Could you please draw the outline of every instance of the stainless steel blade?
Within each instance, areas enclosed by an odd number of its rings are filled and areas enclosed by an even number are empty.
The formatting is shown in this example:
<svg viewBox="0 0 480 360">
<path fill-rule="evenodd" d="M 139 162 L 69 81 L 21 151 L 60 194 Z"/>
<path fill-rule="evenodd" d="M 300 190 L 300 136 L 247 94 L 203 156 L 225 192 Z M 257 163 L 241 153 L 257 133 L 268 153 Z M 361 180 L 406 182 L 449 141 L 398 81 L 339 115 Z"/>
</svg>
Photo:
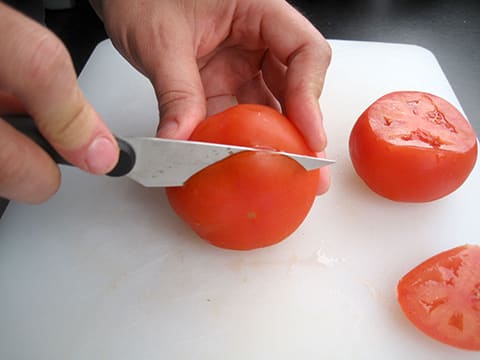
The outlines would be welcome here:
<svg viewBox="0 0 480 360">
<path fill-rule="evenodd" d="M 200 142 L 143 137 L 127 137 L 123 139 L 133 147 L 136 155 L 136 162 L 131 172 L 127 176 L 147 187 L 157 187 L 180 186 L 195 173 L 212 164 L 234 154 L 245 151 L 266 151 L 290 157 L 295 160 L 307 170 L 311 170 L 332 164 L 334 160 L 323 159 L 314 157 L 247 147 L 216 144 Z"/>
</svg>

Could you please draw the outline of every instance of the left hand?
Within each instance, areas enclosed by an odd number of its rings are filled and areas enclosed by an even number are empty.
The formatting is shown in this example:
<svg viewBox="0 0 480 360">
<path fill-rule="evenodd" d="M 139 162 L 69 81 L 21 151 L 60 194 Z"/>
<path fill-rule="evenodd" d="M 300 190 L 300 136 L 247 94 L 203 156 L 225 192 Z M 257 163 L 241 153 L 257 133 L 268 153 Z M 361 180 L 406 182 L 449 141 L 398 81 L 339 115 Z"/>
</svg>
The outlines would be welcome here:
<svg viewBox="0 0 480 360">
<path fill-rule="evenodd" d="M 304 135 L 313 151 L 323 151 L 326 145 L 326 138 L 322 123 L 322 117 L 318 102 L 331 54 L 329 45 L 312 24 L 284 0 L 174 0 L 116 1 L 98 0 L 92 2 L 103 21 L 113 43 L 129 62 L 150 79 L 156 91 L 161 119 L 158 136 L 187 139 L 196 125 L 208 115 L 222 110 L 236 103 L 262 103 L 282 110 Z"/>
</svg>

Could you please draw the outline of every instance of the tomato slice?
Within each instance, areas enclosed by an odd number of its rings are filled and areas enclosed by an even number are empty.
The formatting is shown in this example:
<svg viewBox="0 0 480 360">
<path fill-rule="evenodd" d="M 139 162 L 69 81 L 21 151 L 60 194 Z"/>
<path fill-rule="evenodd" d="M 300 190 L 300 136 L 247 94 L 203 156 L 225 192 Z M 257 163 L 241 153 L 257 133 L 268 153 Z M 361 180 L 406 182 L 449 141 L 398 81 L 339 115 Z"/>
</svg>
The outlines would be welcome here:
<svg viewBox="0 0 480 360">
<path fill-rule="evenodd" d="M 378 99 L 363 112 L 356 122 L 350 134 L 349 147 L 352 163 L 358 175 L 374 192 L 391 200 L 410 202 L 423 202 L 436 200 L 449 194 L 462 185 L 474 167 L 477 157 L 477 139 L 473 128 L 464 116 L 450 103 L 436 95 L 415 91 L 401 91 L 387 94 Z"/>
<path fill-rule="evenodd" d="M 422 263 L 409 272 L 399 281 L 397 289 L 398 301 L 407 318 L 419 329 L 429 336 L 446 344 L 463 349 L 480 351 L 480 245 L 464 245 L 449 250 L 436 255 Z"/>
</svg>

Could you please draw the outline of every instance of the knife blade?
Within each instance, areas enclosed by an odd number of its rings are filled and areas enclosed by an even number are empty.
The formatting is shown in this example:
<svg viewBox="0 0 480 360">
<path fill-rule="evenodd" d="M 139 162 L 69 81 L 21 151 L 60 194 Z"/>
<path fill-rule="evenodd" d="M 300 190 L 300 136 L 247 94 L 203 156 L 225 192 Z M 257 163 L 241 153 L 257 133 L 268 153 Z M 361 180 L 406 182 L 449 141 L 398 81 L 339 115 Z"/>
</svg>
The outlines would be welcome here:
<svg viewBox="0 0 480 360">
<path fill-rule="evenodd" d="M 307 170 L 317 169 L 334 163 L 334 160 L 265 149 L 241 146 L 218 144 L 185 140 L 177 140 L 149 137 L 116 137 L 120 150 L 119 161 L 115 167 L 108 175 L 113 177 L 126 176 L 146 187 L 160 187 L 181 186 L 193 175 L 204 168 L 237 153 L 246 151 L 267 152 L 288 157 L 296 161 Z M 41 134 L 30 115 L 20 115 L 0 116 L 18 130 L 29 137 L 45 150 L 58 164 L 70 165 L 48 142 Z"/>
<path fill-rule="evenodd" d="M 296 161 L 308 171 L 332 164 L 332 160 L 288 153 L 249 147 L 217 144 L 203 142 L 141 137 L 128 137 L 123 139 L 133 148 L 136 155 L 136 160 L 132 170 L 126 175 L 145 186 L 180 186 L 194 174 L 206 167 L 214 163 L 224 159 L 234 154 L 246 151 L 265 152 L 286 156 Z"/>
</svg>

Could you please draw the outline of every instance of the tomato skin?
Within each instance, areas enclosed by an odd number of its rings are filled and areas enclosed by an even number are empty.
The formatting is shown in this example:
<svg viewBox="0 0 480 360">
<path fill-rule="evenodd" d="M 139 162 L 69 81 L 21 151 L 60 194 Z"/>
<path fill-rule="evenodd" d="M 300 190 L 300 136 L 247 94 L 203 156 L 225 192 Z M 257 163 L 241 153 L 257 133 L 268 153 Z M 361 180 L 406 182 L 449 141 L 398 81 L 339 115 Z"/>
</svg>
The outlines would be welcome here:
<svg viewBox="0 0 480 360">
<path fill-rule="evenodd" d="M 440 253 L 423 262 L 408 273 L 399 281 L 397 288 L 397 295 L 398 301 L 405 315 L 416 327 L 427 335 L 443 343 L 462 349 L 480 351 L 480 245 L 464 245 Z"/>
<path fill-rule="evenodd" d="M 285 156 L 262 152 L 243 152 L 231 156 L 204 169 L 194 175 L 181 187 L 173 187 L 166 190 L 168 199 L 175 212 L 202 238 L 216 246 L 227 249 L 248 250 L 272 245 L 284 239 L 300 226 L 314 202 L 319 181 L 319 170 L 307 171 L 295 161 Z M 192 140 L 266 148 L 308 155 L 315 155 L 307 146 L 304 139 L 291 122 L 275 110 L 261 105 L 245 105 L 238 105 L 204 120 L 195 130 L 190 138 Z"/>
<path fill-rule="evenodd" d="M 474 167 L 477 157 L 477 140 L 473 129 L 463 115 L 449 103 L 434 95 L 421 92 L 403 91 L 388 94 L 377 100 L 361 114 L 351 131 L 349 142 L 350 157 L 357 174 L 375 192 L 382 196 L 395 201 L 412 202 L 424 202 L 436 200 L 449 194 L 462 185 Z M 440 119 L 435 119 L 432 114 L 436 114 Z"/>
</svg>

